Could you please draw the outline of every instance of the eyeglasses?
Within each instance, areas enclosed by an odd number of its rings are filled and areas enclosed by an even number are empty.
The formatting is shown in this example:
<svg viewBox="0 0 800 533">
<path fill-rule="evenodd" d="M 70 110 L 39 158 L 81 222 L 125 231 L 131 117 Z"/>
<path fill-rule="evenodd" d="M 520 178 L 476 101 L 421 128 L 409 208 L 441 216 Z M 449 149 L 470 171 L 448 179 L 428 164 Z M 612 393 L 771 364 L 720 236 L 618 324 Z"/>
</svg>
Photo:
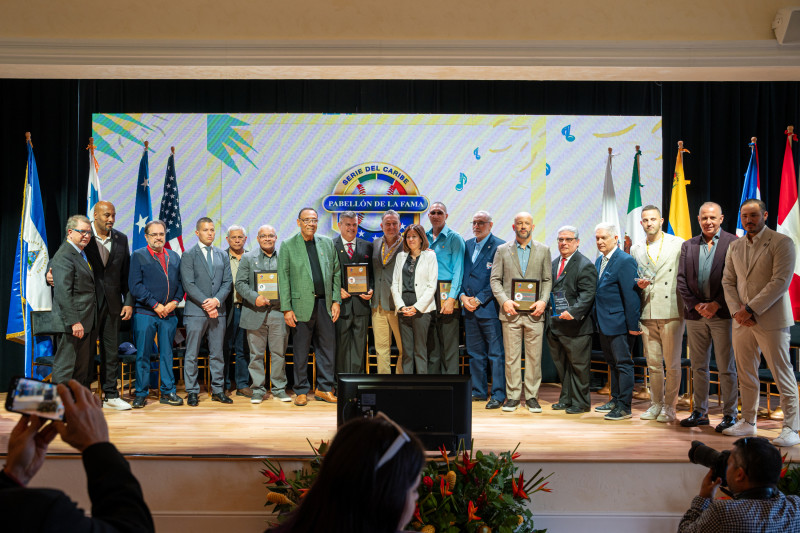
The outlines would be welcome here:
<svg viewBox="0 0 800 533">
<path fill-rule="evenodd" d="M 84 230 L 72 229 L 69 231 L 73 231 L 79 233 L 83 236 L 91 235 L 92 234 L 92 230 Z"/>
<path fill-rule="evenodd" d="M 557 242 L 562 243 L 570 243 L 576 240 L 576 238 L 559 238 L 558 237 Z"/>
<path fill-rule="evenodd" d="M 472 221 L 472 225 L 475 226 L 482 226 L 488 224 L 488 222 L 486 221 Z"/>
<path fill-rule="evenodd" d="M 148 233 L 145 235 L 152 237 L 165 237 L 165 233 Z"/>
<path fill-rule="evenodd" d="M 443 215 L 446 214 L 442 211 L 438 210 L 434 210 L 429 212 L 430 215 Z"/>
<path fill-rule="evenodd" d="M 299 220 L 304 224 L 307 225 L 314 225 L 318 223 L 318 219 L 316 218 L 303 218 Z"/>
<path fill-rule="evenodd" d="M 274 234 L 260 234 L 257 236 L 259 239 L 266 238 L 274 238 L 278 237 Z"/>
<path fill-rule="evenodd" d="M 383 418 L 398 430 L 398 435 L 388 449 L 384 453 L 379 460 L 375 468 L 376 472 L 386 463 L 392 459 L 399 451 L 405 443 L 410 442 L 411 439 L 401 427 L 382 412 L 378 412 L 375 418 Z"/>
</svg>

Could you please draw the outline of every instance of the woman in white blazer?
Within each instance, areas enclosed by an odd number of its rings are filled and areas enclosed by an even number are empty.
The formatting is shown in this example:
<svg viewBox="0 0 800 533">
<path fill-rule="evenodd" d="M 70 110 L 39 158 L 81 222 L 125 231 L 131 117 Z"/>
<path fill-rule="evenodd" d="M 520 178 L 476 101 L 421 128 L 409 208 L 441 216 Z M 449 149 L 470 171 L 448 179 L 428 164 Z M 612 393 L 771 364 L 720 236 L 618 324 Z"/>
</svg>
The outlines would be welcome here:
<svg viewBox="0 0 800 533">
<path fill-rule="evenodd" d="M 438 263 L 435 253 L 431 250 L 423 227 L 415 223 L 407 228 L 403 236 L 403 251 L 398 253 L 396 258 L 391 289 L 396 311 L 399 316 L 400 335 L 403 348 L 402 365 L 404 374 L 413 374 L 416 366 L 416 374 L 427 374 L 427 339 L 432 313 L 436 308 L 434 299 L 438 281 Z"/>
</svg>

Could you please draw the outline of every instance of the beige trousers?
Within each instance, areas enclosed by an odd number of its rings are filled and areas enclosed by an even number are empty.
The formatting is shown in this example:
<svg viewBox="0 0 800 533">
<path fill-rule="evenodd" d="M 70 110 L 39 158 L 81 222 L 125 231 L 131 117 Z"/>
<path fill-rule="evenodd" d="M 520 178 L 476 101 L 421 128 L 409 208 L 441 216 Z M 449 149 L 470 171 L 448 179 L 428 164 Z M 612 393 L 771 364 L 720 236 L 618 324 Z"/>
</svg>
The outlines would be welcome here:
<svg viewBox="0 0 800 533">
<path fill-rule="evenodd" d="M 402 343 L 400 335 L 399 322 L 398 317 L 394 311 L 387 311 L 379 307 L 372 310 L 372 320 L 373 334 L 378 362 L 378 374 L 391 374 L 390 355 L 392 336 L 393 334 L 400 355 L 402 356 Z M 402 364 L 397 364 L 395 371 L 396 374 L 403 374 Z M 402 357 L 398 357 L 398 361 L 402 361 Z"/>
<path fill-rule="evenodd" d="M 538 392 L 542 378 L 541 364 L 542 342 L 544 331 L 544 321 L 534 321 L 530 315 L 519 314 L 502 323 L 503 339 L 505 351 L 506 399 L 520 400 L 522 388 L 521 365 L 521 356 L 523 341 L 525 346 L 525 362 L 524 393 L 525 399 L 538 398 Z"/>
</svg>

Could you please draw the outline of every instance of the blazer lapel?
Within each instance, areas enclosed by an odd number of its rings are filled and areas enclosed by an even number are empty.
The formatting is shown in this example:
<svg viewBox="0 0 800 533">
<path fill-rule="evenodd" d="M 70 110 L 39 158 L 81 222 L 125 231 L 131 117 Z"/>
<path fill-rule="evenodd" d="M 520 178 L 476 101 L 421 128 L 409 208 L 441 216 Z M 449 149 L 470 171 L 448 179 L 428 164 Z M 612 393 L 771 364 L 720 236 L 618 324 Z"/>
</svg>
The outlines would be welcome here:
<svg viewBox="0 0 800 533">
<path fill-rule="evenodd" d="M 749 265 L 747 269 L 747 274 L 748 276 L 756 264 L 758 259 L 763 252 L 769 245 L 771 241 L 772 237 L 771 233 L 765 231 L 761 240 L 757 245 L 755 245 L 751 251 L 752 254 L 750 258 Z"/>
<path fill-rule="evenodd" d="M 517 246 L 516 242 L 512 242 L 508 250 L 510 255 L 512 256 L 511 261 L 515 268 L 516 268 L 517 276 L 524 277 L 524 273 L 522 271 L 521 265 L 518 254 L 517 250 Z M 529 262 L 530 265 L 530 259 Z"/>
<path fill-rule="evenodd" d="M 88 260 L 84 259 L 83 255 L 70 245 L 70 247 L 74 253 L 76 257 L 76 261 L 81 264 L 86 271 L 93 275 L 91 267 L 89 265 Z"/>
</svg>

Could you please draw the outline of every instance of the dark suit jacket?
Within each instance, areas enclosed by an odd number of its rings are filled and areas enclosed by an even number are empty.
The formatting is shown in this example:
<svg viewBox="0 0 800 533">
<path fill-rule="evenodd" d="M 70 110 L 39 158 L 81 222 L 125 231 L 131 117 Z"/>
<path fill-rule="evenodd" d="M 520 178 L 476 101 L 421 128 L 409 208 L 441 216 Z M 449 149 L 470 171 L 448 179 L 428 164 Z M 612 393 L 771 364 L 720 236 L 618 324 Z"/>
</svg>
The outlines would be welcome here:
<svg viewBox="0 0 800 533">
<path fill-rule="evenodd" d="M 129 293 L 128 282 L 130 263 L 130 255 L 127 236 L 112 228 L 111 233 L 112 244 L 107 263 L 103 265 L 97 241 L 93 235 L 91 240 L 84 250 L 91 265 L 94 276 L 98 305 L 104 300 L 107 302 L 109 314 L 119 315 L 123 305 L 133 306 L 133 298 Z"/>
<path fill-rule="evenodd" d="M 381 249 L 384 237 L 381 237 L 372 242 L 373 249 L 372 260 L 373 267 L 372 272 L 374 279 L 374 294 L 370 301 L 371 307 L 374 309 L 380 305 L 385 311 L 394 311 L 395 307 L 393 297 L 391 292 L 391 288 L 396 257 L 398 252 L 403 251 L 403 247 L 402 243 L 398 244 L 385 266 L 382 262 Z M 402 235 L 397 237 L 402 240 Z"/>
<path fill-rule="evenodd" d="M 0 473 L 0 513 L 3 517 L 4 531 L 33 531 L 108 532 L 151 532 L 155 530 L 151 514 L 144 500 L 140 485 L 130 470 L 129 464 L 111 443 L 99 443 L 88 447 L 82 453 L 88 484 L 89 497 L 92 503 L 92 517 L 87 517 L 82 510 L 61 491 L 53 489 L 25 488 L 18 485 L 3 473 Z"/>
<path fill-rule="evenodd" d="M 368 289 L 374 288 L 374 282 L 372 274 L 372 260 L 373 250 L 372 243 L 360 238 L 356 238 L 354 254 L 351 260 L 348 254 L 342 238 L 343 237 L 339 236 L 333 239 L 334 246 L 340 262 L 341 280 L 341 287 L 346 289 L 347 285 L 346 266 L 350 264 L 366 263 L 368 271 Z M 370 300 L 364 300 L 356 295 L 342 300 L 340 311 L 340 316 L 349 316 L 353 313 L 357 316 L 367 316 L 371 315 Z"/>
<path fill-rule="evenodd" d="M 499 306 L 492 292 L 490 281 L 492 266 L 497 247 L 506 242 L 490 233 L 486 238 L 487 240 L 473 264 L 472 257 L 476 244 L 476 239 L 472 238 L 466 241 L 464 258 L 463 277 L 461 288 L 461 293 L 469 297 L 477 297 L 482 303 L 474 312 L 475 317 L 487 319 L 496 319 L 499 314 Z M 469 312 L 462 307 L 463 315 Z"/>
<path fill-rule="evenodd" d="M 591 335 L 594 330 L 594 324 L 591 316 L 597 285 L 597 272 L 592 262 L 577 250 L 568 261 L 560 277 L 557 276 L 561 260 L 561 254 L 552 261 L 552 276 L 554 281 L 551 294 L 556 291 L 563 291 L 567 300 L 570 304 L 567 310 L 575 320 L 564 320 L 557 317 L 552 317 L 552 310 L 549 306 L 546 314 L 548 318 L 547 324 L 553 334 L 562 336 Z"/>
<path fill-rule="evenodd" d="M 65 240 L 50 262 L 54 281 L 53 313 L 56 319 L 61 321 L 65 332 L 71 333 L 71 326 L 80 322 L 87 334 L 94 329 L 96 318 L 96 296 L 93 272 L 89 265 L 69 241 Z"/>
<path fill-rule="evenodd" d="M 700 246 L 706 246 L 702 233 L 686 241 L 682 244 L 677 277 L 677 288 L 682 297 L 685 308 L 685 318 L 689 320 L 697 320 L 702 317 L 694 308 L 698 304 L 706 301 L 698 286 L 698 277 Z M 715 316 L 725 319 L 731 318 L 725 299 L 722 281 L 726 255 L 730 244 L 738 237 L 721 229 L 716 247 L 709 279 L 710 286 L 711 300 L 719 304 L 720 308 Z"/>
<path fill-rule="evenodd" d="M 226 316 L 225 302 L 227 296 L 232 289 L 233 284 L 229 261 L 228 254 L 217 247 L 213 247 L 213 277 L 209 272 L 206 259 L 198 243 L 189 250 L 182 255 L 180 265 L 181 282 L 187 296 L 185 305 L 184 316 L 196 316 L 207 317 L 208 315 L 202 308 L 202 302 L 208 298 L 216 298 L 220 303 L 218 310 L 219 316 Z"/>
<path fill-rule="evenodd" d="M 185 293 L 182 286 L 180 274 L 181 257 L 173 250 L 164 248 L 168 275 L 165 274 L 160 262 L 150 254 L 148 246 L 135 251 L 131 258 L 131 266 L 129 276 L 129 284 L 131 296 L 135 301 L 135 312 L 155 316 L 154 307 L 159 303 L 165 305 L 174 300 L 178 303 L 183 300 Z M 170 316 L 174 316 L 174 310 Z"/>
<path fill-rule="evenodd" d="M 635 279 L 638 275 L 637 264 L 634 258 L 618 248 L 612 255 L 604 271 L 603 276 L 598 279 L 595 297 L 594 318 L 600 332 L 607 336 L 624 334 L 630 331 L 638 331 L 641 301 L 640 296 L 636 289 Z M 602 255 L 595 260 L 596 271 L 598 275 L 602 259 Z"/>
</svg>

